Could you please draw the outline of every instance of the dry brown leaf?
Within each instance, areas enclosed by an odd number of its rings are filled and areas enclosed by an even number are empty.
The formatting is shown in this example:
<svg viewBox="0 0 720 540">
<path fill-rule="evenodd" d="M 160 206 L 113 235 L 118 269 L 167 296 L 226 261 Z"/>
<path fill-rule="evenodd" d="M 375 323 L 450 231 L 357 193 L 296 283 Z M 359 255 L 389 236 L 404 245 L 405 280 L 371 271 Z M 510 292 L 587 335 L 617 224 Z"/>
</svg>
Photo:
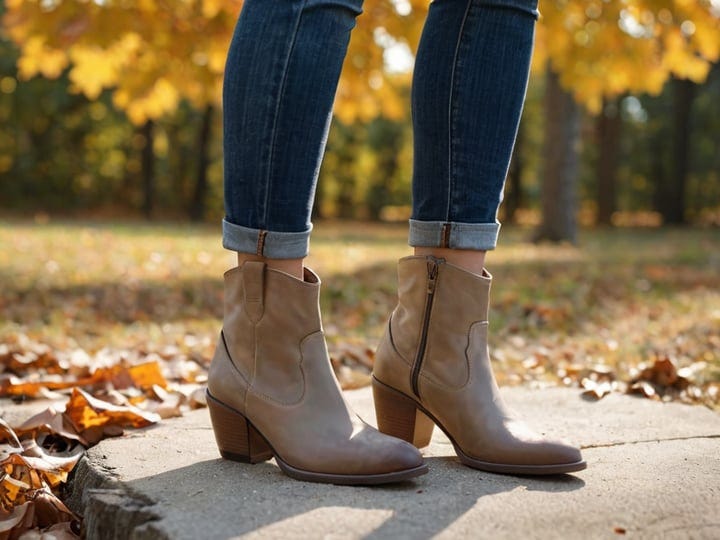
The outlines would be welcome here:
<svg viewBox="0 0 720 540">
<path fill-rule="evenodd" d="M 98 368 L 89 376 L 77 378 L 71 376 L 64 378 L 59 375 L 50 375 L 34 380 L 28 380 L 12 375 L 4 375 L 0 380 L 0 397 L 9 396 L 17 396 L 42 397 L 49 391 L 63 390 L 78 387 L 88 387 L 104 383 L 109 383 L 116 389 L 122 389 L 133 387 L 144 389 L 156 385 L 167 387 L 167 382 L 157 361 L 153 361 L 129 366 L 119 364 Z"/>
<path fill-rule="evenodd" d="M 6 444 L 13 448 L 22 450 L 22 445 L 14 430 L 0 417 L 0 441 L 7 441 Z"/>
<path fill-rule="evenodd" d="M 352 369 L 347 366 L 341 366 L 338 374 L 338 378 L 342 388 L 346 390 L 361 388 L 370 385 L 370 375 L 367 373 Z"/>
<path fill-rule="evenodd" d="M 589 378 L 584 378 L 581 382 L 581 386 L 586 389 L 581 395 L 583 398 L 595 400 L 599 400 L 611 393 L 614 389 L 612 382 L 606 381 L 598 382 Z"/>
<path fill-rule="evenodd" d="M 153 361 L 131 366 L 128 368 L 128 372 L 135 386 L 142 389 L 150 388 L 153 386 L 159 386 L 163 388 L 167 387 L 167 382 L 161 371 L 160 365 L 157 361 Z"/>
<path fill-rule="evenodd" d="M 0 498 L 3 508 L 13 506 L 13 503 L 20 498 L 21 493 L 30 489 L 31 489 L 30 484 L 14 478 L 7 473 L 0 479 Z M 6 469 L 5 464 L 3 464 L 3 468 Z"/>
<path fill-rule="evenodd" d="M 375 351 L 369 347 L 361 345 L 357 345 L 349 343 L 345 343 L 339 347 L 336 354 L 342 363 L 359 364 L 371 370 L 374 365 Z"/>
<path fill-rule="evenodd" d="M 655 360 L 652 366 L 643 370 L 640 375 L 639 379 L 651 382 L 660 386 L 665 387 L 674 385 L 678 379 L 677 371 L 671 360 L 667 358 Z"/>
<path fill-rule="evenodd" d="M 49 454 L 33 440 L 28 440 L 23 443 L 25 450 L 22 457 L 27 464 L 34 469 L 41 472 L 46 481 L 50 487 L 54 487 L 61 483 L 66 481 L 68 475 L 82 455 L 83 449 L 81 446 L 77 445 L 68 452 L 60 454 Z"/>
<path fill-rule="evenodd" d="M 68 421 L 63 412 L 56 409 L 52 406 L 47 409 L 35 415 L 16 428 L 15 432 L 20 438 L 29 435 L 37 436 L 37 434 L 42 432 L 53 433 L 67 439 L 76 440 L 83 443 L 82 439 L 70 422 Z"/>
<path fill-rule="evenodd" d="M 186 400 L 185 396 L 178 392 L 170 392 L 157 385 L 153 385 L 152 389 L 155 399 L 146 401 L 143 408 L 157 414 L 163 419 L 182 416 L 180 407 Z"/>
<path fill-rule="evenodd" d="M 640 380 L 630 384 L 628 388 L 628 393 L 633 394 L 640 395 L 647 398 L 654 399 L 660 399 L 656 391 L 654 386 L 649 382 L 644 380 Z"/>
<path fill-rule="evenodd" d="M 17 540 L 76 540 L 80 537 L 73 531 L 72 524 L 74 522 L 64 522 L 62 523 L 58 523 L 50 527 L 43 530 L 36 529 L 30 530 L 22 534 Z"/>
<path fill-rule="evenodd" d="M 26 502 L 14 507 L 11 511 L 7 512 L 0 510 L 0 538 L 9 538 L 9 532 L 24 525 L 28 516 L 32 520 L 32 502 Z M 31 515 L 27 516 L 29 512 Z"/>
<path fill-rule="evenodd" d="M 113 425 L 108 425 L 106 426 L 95 426 L 87 429 L 82 432 L 82 436 L 87 441 L 87 446 L 93 446 L 105 438 L 110 438 L 120 436 L 124 434 L 124 430 L 121 426 Z"/>
<path fill-rule="evenodd" d="M 206 387 L 200 387 L 192 391 L 188 397 L 188 403 L 191 409 L 203 408 L 207 406 L 206 393 Z"/>
<path fill-rule="evenodd" d="M 82 390 L 75 388 L 66 406 L 66 413 L 78 431 L 83 431 L 95 427 L 103 427 L 109 425 L 114 425 L 122 427 L 143 427 L 159 422 L 160 418 L 157 414 L 146 412 L 132 405 L 120 406 L 109 403 L 96 398 Z"/>
<path fill-rule="evenodd" d="M 206 378 L 206 369 L 193 360 L 190 360 L 183 356 L 168 359 L 163 365 L 164 371 L 170 379 L 188 383 L 203 382 Z"/>
<path fill-rule="evenodd" d="M 63 503 L 53 494 L 47 490 L 40 490 L 35 493 L 33 501 L 35 505 L 35 526 L 43 529 L 58 523 L 66 522 L 70 522 L 79 518 Z"/>
<path fill-rule="evenodd" d="M 669 358 L 665 357 L 655 360 L 652 366 L 644 368 L 636 378 L 632 380 L 628 388 L 628 393 L 635 394 L 654 399 L 680 399 L 686 401 L 692 401 L 694 395 L 698 393 L 692 389 L 689 380 L 679 374 L 673 362 Z"/>
</svg>

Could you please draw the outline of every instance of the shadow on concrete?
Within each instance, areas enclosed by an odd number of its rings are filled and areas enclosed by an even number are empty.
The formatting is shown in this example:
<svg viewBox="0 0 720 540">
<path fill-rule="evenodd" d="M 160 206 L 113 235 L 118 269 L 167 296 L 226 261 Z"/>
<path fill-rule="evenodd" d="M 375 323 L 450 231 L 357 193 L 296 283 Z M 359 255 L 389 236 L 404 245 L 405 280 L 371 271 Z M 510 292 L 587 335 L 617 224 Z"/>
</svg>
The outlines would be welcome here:
<svg viewBox="0 0 720 540">
<path fill-rule="evenodd" d="M 387 486 L 367 487 L 336 486 L 295 481 L 284 475 L 272 461 L 254 465 L 239 464 L 221 460 L 209 460 L 126 483 L 129 489 L 157 502 L 154 510 L 159 519 L 144 526 L 153 534 L 175 538 L 224 539 L 247 535 L 286 537 L 289 530 L 306 537 L 321 537 L 333 534 L 373 539 L 388 538 L 429 538 L 444 530 L 471 509 L 484 497 L 520 490 L 544 492 L 548 495 L 582 489 L 586 484 L 579 478 L 568 474 L 542 478 L 504 476 L 468 469 L 453 457 L 428 457 L 430 473 L 415 480 Z M 187 512 L 198 516 L 188 528 Z M 488 525 L 492 525 L 492 516 L 488 516 Z"/>
</svg>

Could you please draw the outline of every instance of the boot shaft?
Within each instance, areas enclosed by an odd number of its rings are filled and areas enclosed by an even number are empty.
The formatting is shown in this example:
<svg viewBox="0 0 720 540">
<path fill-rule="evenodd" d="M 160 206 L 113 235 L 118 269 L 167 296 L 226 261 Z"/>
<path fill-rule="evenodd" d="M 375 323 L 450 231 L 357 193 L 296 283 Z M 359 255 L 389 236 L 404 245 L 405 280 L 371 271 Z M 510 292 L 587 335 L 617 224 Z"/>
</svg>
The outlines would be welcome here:
<svg viewBox="0 0 720 540">
<path fill-rule="evenodd" d="M 468 381 L 469 369 L 465 353 L 470 344 L 471 328 L 476 324 L 487 325 L 489 293 L 491 282 L 491 275 L 479 276 L 440 259 L 414 256 L 401 259 L 398 266 L 398 304 L 391 317 L 387 334 L 380 346 L 383 353 L 379 354 L 377 372 L 388 371 L 382 364 L 387 356 L 384 352 L 390 344 L 395 352 L 410 366 L 409 385 L 414 394 L 419 395 L 419 379 L 421 375 L 447 387 L 460 387 Z"/>
<path fill-rule="evenodd" d="M 311 271 L 305 268 L 305 279 L 301 281 L 285 273 L 270 269 L 262 262 L 247 262 L 241 267 L 235 268 L 225 273 L 225 297 L 223 331 L 222 339 L 234 366 L 250 387 L 276 401 L 287 403 L 293 403 L 300 399 L 304 391 L 304 380 L 300 364 L 302 360 L 301 345 L 307 337 L 322 331 L 319 303 L 320 279 Z"/>
</svg>

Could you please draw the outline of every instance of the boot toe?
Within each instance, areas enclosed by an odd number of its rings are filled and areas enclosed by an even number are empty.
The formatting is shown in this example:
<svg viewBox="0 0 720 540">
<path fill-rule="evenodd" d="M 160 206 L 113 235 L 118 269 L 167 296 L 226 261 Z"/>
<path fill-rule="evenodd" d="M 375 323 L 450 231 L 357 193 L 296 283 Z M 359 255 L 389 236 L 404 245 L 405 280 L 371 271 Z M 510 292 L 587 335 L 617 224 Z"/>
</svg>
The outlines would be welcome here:
<svg viewBox="0 0 720 540">
<path fill-rule="evenodd" d="M 365 473 L 391 473 L 408 470 L 416 469 L 424 465 L 424 458 L 417 448 L 403 440 L 384 434 L 369 426 L 365 426 L 363 436 L 358 438 L 356 449 L 358 454 L 356 463 L 361 463 Z M 361 443 L 360 439 L 364 439 Z"/>
<path fill-rule="evenodd" d="M 541 466 L 550 466 L 575 464 L 581 462 L 583 458 L 579 449 L 566 442 L 558 440 L 540 440 L 518 445 L 516 449 L 516 455 L 514 461 L 519 464 L 523 464 Z"/>
<path fill-rule="evenodd" d="M 542 443 L 536 452 L 538 464 L 556 465 L 576 463 L 581 462 L 583 458 L 579 449 L 563 441 L 550 440 Z"/>
<path fill-rule="evenodd" d="M 424 458 L 418 449 L 411 444 L 405 441 L 388 436 L 385 437 L 389 440 L 385 443 L 389 445 L 386 461 L 386 465 L 389 472 L 413 469 L 420 467 L 424 464 Z"/>
</svg>

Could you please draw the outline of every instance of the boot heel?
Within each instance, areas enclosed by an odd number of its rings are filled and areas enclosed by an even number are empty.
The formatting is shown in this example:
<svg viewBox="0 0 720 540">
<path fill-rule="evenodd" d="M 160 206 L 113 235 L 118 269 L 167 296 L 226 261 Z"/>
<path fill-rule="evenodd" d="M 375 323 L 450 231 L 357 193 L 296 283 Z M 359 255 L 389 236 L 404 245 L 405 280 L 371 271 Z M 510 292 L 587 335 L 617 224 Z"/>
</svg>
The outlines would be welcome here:
<svg viewBox="0 0 720 540">
<path fill-rule="evenodd" d="M 216 440 L 221 456 L 225 459 L 247 463 L 257 463 L 271 459 L 273 455 L 272 450 L 262 437 L 247 420 L 243 415 L 217 400 L 207 393 L 207 403 Z"/>
<path fill-rule="evenodd" d="M 434 427 L 434 422 L 420 410 L 412 399 L 382 383 L 373 378 L 372 383 L 378 428 L 381 432 L 404 440 L 411 443 L 419 449 L 429 445 Z"/>
</svg>

